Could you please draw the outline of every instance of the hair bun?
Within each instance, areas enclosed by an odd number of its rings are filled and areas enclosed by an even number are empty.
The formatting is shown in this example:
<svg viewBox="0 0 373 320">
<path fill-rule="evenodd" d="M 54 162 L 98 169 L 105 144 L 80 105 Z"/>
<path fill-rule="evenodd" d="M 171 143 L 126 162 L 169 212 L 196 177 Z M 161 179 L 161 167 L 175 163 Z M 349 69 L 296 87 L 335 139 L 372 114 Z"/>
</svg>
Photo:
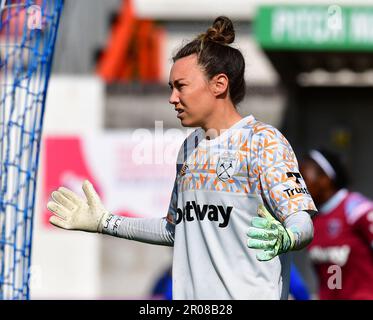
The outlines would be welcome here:
<svg viewBox="0 0 373 320">
<path fill-rule="evenodd" d="M 205 34 L 202 35 L 203 40 L 205 41 L 207 40 L 227 45 L 233 43 L 235 38 L 235 32 L 232 21 L 227 17 L 223 16 L 218 16 L 215 20 L 212 26 L 213 27 L 208 28 Z"/>
</svg>

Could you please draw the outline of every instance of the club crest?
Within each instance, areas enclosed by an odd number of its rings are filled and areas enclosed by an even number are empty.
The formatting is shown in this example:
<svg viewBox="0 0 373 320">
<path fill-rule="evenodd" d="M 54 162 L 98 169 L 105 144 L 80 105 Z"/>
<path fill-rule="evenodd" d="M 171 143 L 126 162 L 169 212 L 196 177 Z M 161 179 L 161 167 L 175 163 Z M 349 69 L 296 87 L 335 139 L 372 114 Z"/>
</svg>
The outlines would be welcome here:
<svg viewBox="0 0 373 320">
<path fill-rule="evenodd" d="M 216 173 L 219 179 L 224 182 L 230 179 L 231 179 L 235 172 L 237 161 L 237 159 L 235 155 L 227 153 L 225 153 L 220 156 L 216 169 Z"/>
<path fill-rule="evenodd" d="M 338 219 L 330 219 L 327 226 L 328 233 L 330 236 L 335 238 L 336 237 L 342 232 L 342 222 Z"/>
</svg>

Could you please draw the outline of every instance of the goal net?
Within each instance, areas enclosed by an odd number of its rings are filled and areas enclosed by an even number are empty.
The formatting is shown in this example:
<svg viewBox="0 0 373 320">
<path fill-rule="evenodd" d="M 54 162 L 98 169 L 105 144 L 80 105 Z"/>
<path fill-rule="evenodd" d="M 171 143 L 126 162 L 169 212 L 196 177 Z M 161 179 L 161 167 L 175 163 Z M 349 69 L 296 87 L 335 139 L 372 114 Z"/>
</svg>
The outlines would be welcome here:
<svg viewBox="0 0 373 320">
<path fill-rule="evenodd" d="M 0 142 L 0 299 L 29 299 L 30 265 L 32 242 L 33 216 L 40 143 L 48 82 L 50 74 L 53 54 L 60 16 L 64 0 L 0 0 Z"/>
</svg>

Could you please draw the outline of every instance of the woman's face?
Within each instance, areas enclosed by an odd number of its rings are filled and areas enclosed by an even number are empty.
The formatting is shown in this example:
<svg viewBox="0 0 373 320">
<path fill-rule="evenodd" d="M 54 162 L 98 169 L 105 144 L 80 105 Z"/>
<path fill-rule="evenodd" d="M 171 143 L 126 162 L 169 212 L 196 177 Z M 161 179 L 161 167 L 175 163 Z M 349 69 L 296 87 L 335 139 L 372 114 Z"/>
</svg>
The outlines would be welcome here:
<svg viewBox="0 0 373 320">
<path fill-rule="evenodd" d="M 170 104 L 174 105 L 177 112 L 177 117 L 181 120 L 181 124 L 186 127 L 204 127 L 214 110 L 215 95 L 213 93 L 212 88 L 202 69 L 197 63 L 197 56 L 194 54 L 177 60 L 172 67 L 170 73 L 169 84 L 172 91 L 169 100 Z"/>
<path fill-rule="evenodd" d="M 319 206 L 324 203 L 327 199 L 326 198 L 327 192 L 331 186 L 331 182 L 330 178 L 320 171 L 320 169 L 313 161 L 305 160 L 300 163 L 300 171 L 303 177 L 309 191 L 316 205 Z"/>
</svg>

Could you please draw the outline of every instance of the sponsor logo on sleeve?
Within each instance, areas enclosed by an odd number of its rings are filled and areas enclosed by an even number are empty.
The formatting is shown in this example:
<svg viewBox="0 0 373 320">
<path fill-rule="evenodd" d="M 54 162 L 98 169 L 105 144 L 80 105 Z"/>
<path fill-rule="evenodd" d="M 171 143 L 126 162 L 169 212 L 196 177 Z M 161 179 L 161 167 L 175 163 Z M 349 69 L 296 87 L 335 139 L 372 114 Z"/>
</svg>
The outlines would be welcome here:
<svg viewBox="0 0 373 320">
<path fill-rule="evenodd" d="M 298 184 L 300 185 L 301 184 L 300 179 L 302 179 L 303 181 L 303 179 L 300 173 L 298 172 L 287 172 L 286 174 L 288 178 L 294 178 L 294 181 Z"/>
<path fill-rule="evenodd" d="M 293 188 L 289 188 L 282 190 L 288 195 L 286 196 L 291 197 L 298 194 L 305 194 L 310 195 L 309 191 L 308 191 L 306 186 L 300 173 L 298 172 L 287 172 L 286 174 L 288 178 L 288 179 L 292 181 L 298 185 L 298 187 Z"/>
</svg>

